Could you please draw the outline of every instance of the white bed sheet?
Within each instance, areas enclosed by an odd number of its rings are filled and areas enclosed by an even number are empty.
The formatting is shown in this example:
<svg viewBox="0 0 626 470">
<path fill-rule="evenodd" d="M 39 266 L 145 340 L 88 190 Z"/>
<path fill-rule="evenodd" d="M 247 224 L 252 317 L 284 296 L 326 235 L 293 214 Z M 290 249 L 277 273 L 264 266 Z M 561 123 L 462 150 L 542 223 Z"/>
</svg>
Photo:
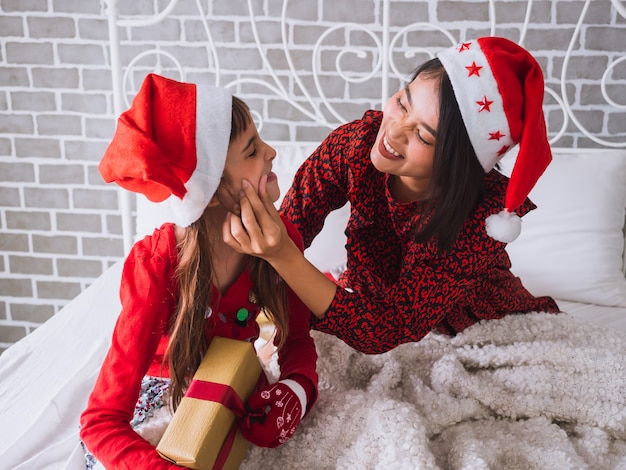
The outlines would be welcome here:
<svg viewBox="0 0 626 470">
<path fill-rule="evenodd" d="M 79 417 L 87 402 L 88 396 L 96 380 L 100 366 L 109 347 L 112 332 L 121 307 L 119 299 L 119 288 L 123 262 L 118 262 L 106 271 L 90 286 L 38 329 L 9 348 L 0 357 L 0 470 L 84 469 L 84 455 L 79 443 Z"/>
<path fill-rule="evenodd" d="M 561 310 L 570 314 L 577 319 L 581 321 L 621 331 L 626 333 L 626 307 L 611 307 L 580 303 L 564 300 L 556 299 L 558 305 Z"/>
</svg>

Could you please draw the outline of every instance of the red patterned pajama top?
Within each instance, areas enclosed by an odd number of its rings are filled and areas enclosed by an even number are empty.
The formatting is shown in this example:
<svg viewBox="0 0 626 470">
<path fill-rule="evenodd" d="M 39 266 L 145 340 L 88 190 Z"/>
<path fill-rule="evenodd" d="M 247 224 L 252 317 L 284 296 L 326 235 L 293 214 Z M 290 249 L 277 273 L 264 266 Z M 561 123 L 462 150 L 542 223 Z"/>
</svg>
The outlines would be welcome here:
<svg viewBox="0 0 626 470">
<path fill-rule="evenodd" d="M 351 210 L 346 230 L 347 268 L 338 281 L 340 286 L 324 318 L 311 320 L 313 328 L 336 336 L 357 350 L 372 354 L 385 352 L 403 343 L 418 341 L 433 329 L 453 335 L 483 319 L 497 319 L 509 314 L 535 311 L 558 312 L 558 307 L 551 297 L 534 297 L 510 271 L 511 264 L 503 243 L 488 236 L 485 230 L 485 217 L 500 211 L 503 206 L 508 179 L 494 169 L 486 175 L 484 198 L 463 225 L 453 249 L 442 254 L 437 251 L 435 242 L 416 243 L 411 240 L 412 227 L 427 203 L 420 201 L 400 205 L 388 191 L 388 175 L 377 170 L 370 161 L 370 153 L 382 120 L 382 111 L 367 111 L 361 119 L 341 126 L 330 134 L 300 168 L 281 205 L 281 213 L 299 228 L 307 248 L 322 228 L 326 216 L 349 201 Z M 536 207 L 528 198 L 518 211 L 520 217 Z"/>
</svg>

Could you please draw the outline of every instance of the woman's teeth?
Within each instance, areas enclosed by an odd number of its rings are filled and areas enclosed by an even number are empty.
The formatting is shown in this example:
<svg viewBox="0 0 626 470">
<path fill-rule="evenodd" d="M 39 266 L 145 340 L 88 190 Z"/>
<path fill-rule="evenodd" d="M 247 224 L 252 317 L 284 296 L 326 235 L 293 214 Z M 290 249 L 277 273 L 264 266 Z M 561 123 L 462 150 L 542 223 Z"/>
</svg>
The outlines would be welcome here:
<svg viewBox="0 0 626 470">
<path fill-rule="evenodd" d="M 386 137 L 384 137 L 383 142 L 385 148 L 388 152 L 397 157 L 401 158 L 401 156 L 389 143 Z"/>
</svg>

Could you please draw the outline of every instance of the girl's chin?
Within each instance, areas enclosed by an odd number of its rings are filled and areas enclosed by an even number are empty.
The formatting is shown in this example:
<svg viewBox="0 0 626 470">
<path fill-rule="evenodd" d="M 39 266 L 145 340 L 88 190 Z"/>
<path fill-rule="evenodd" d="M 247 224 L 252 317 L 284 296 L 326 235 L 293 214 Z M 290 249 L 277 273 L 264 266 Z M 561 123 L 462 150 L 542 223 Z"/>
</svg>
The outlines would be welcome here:
<svg viewBox="0 0 626 470">
<path fill-rule="evenodd" d="M 280 197 L 281 191 L 280 193 L 280 188 L 278 184 L 278 180 L 277 180 L 276 176 L 272 181 L 268 180 L 267 189 L 268 194 L 273 202 L 277 202 Z"/>
</svg>

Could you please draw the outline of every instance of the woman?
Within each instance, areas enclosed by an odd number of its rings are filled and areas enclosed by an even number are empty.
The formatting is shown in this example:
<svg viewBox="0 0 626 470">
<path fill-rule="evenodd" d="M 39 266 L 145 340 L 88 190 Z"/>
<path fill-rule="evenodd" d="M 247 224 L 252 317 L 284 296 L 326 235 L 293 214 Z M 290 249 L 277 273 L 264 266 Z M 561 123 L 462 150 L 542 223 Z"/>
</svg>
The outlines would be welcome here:
<svg viewBox="0 0 626 470">
<path fill-rule="evenodd" d="M 511 272 L 505 246 L 519 234 L 519 218 L 535 207 L 526 196 L 551 159 L 542 107 L 544 81 L 540 67 L 528 52 L 505 38 L 491 37 L 465 42 L 444 51 L 418 69 L 410 83 L 387 101 L 383 112 L 367 111 L 362 118 L 335 129 L 300 168 L 281 206 L 282 214 L 300 229 L 306 247 L 319 232 L 328 213 L 349 201 L 352 211 L 346 228 L 347 267 L 335 284 L 306 261 L 290 241 L 261 184 L 261 201 L 249 185 L 245 185 L 240 217 L 228 215 L 223 236 L 229 245 L 240 251 L 266 258 L 314 314 L 313 328 L 332 334 L 364 353 L 381 353 L 406 342 L 418 341 L 432 330 L 454 334 L 483 319 L 496 319 L 512 313 L 537 311 L 558 312 L 557 304 L 549 297 L 534 298 Z M 507 151 L 519 142 L 520 148 L 510 181 L 493 168 Z"/>
<path fill-rule="evenodd" d="M 242 179 L 256 183 L 263 177 L 266 198 L 275 200 L 280 196 L 277 178 L 271 171 L 276 152 L 260 138 L 246 105 L 224 89 L 183 83 L 152 74 L 147 76 L 131 108 L 120 117 L 116 133 L 98 168 L 105 180 L 171 205 L 177 222 L 164 224 L 134 246 L 125 261 L 120 290 L 122 309 L 114 331 L 112 343 L 81 419 L 81 438 L 88 450 L 86 467 L 91 468 L 96 460 L 108 468 L 179 468 L 158 456 L 157 449 L 134 430 L 161 407 L 170 405 L 175 410 L 214 335 L 252 342 L 260 335 L 256 317 L 264 308 L 276 325 L 280 380 L 275 384 L 260 383 L 246 403 L 249 415 L 241 424 L 242 435 L 259 446 L 276 447 L 290 438 L 317 397 L 316 350 L 309 332 L 309 312 L 265 261 L 236 252 L 224 244 L 220 230 L 227 213 L 237 208 L 231 187 L 240 187 Z M 303 245 L 296 230 L 285 220 L 287 233 L 299 247 Z M 291 418 L 282 420 L 286 411 Z"/>
</svg>

